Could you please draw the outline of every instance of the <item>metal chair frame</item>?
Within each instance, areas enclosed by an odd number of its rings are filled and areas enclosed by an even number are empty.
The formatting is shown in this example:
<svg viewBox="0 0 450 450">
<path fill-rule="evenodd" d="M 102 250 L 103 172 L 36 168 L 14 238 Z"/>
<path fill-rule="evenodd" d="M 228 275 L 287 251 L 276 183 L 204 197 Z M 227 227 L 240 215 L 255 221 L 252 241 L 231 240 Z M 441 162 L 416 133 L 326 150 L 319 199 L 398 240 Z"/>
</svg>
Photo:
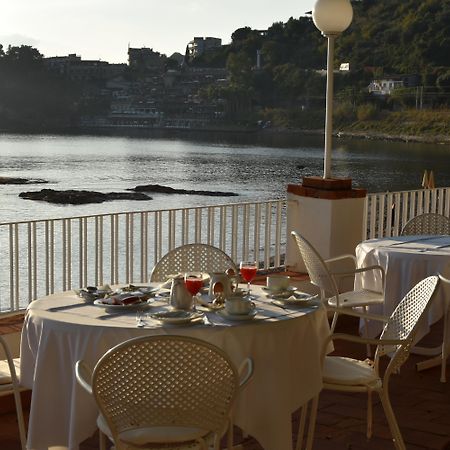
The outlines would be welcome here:
<svg viewBox="0 0 450 450">
<path fill-rule="evenodd" d="M 401 231 L 401 236 L 416 235 L 446 235 L 450 234 L 450 218 L 440 214 L 434 213 L 425 213 L 414 217 L 405 224 Z"/>
<path fill-rule="evenodd" d="M 348 254 L 324 260 L 310 242 L 302 236 L 294 231 L 291 234 L 296 243 L 310 277 L 310 282 L 319 288 L 321 300 L 326 303 L 327 309 L 334 313 L 331 329 L 332 333 L 335 328 L 339 314 L 343 311 L 348 315 L 354 315 L 365 319 L 367 330 L 367 320 L 372 318 L 379 319 L 379 315 L 368 314 L 367 307 L 374 304 L 384 303 L 385 272 L 382 266 L 377 265 L 369 266 L 362 268 L 357 268 L 356 256 Z M 342 277 L 353 276 L 356 274 L 374 270 L 378 271 L 380 275 L 382 288 L 382 292 L 375 292 L 367 290 L 340 293 L 338 286 L 338 279 Z M 334 262 L 346 260 L 344 259 L 351 259 L 356 269 L 345 272 L 331 272 L 327 264 Z M 354 307 L 363 307 L 364 312 L 354 311 Z M 370 354 L 370 350 L 368 346 L 368 354 Z"/>
<path fill-rule="evenodd" d="M 379 339 L 369 339 L 340 333 L 332 334 L 324 343 L 322 354 L 324 365 L 324 389 L 348 392 L 368 392 L 367 425 L 367 437 L 370 438 L 372 434 L 372 392 L 376 391 L 379 396 L 388 422 L 396 449 L 401 450 L 406 449 L 388 394 L 390 377 L 393 373 L 397 373 L 407 359 L 414 344 L 419 322 L 426 313 L 434 297 L 439 280 L 439 276 L 430 276 L 417 283 L 405 296 L 396 308 L 388 320 Z M 373 362 L 356 360 L 351 358 L 345 358 L 345 362 L 340 356 L 326 356 L 329 343 L 336 340 L 342 340 L 359 343 L 376 345 L 376 350 Z M 370 374 L 365 381 L 361 379 L 357 384 L 346 383 L 341 380 L 333 381 L 332 364 L 333 359 L 337 361 L 343 361 L 347 369 L 363 365 Z M 379 361 L 382 356 L 390 356 L 390 361 L 382 376 L 379 371 Z M 313 405 L 312 427 L 314 427 L 317 410 L 317 397 Z M 327 375 L 327 364 L 330 368 Z M 302 433 L 298 439 L 303 439 Z"/>
<path fill-rule="evenodd" d="M 13 394 L 17 416 L 20 439 L 22 450 L 26 450 L 26 430 L 21 399 L 20 392 L 26 390 L 20 384 L 16 371 L 15 364 L 19 364 L 20 360 L 19 358 L 13 359 L 9 347 L 3 337 L 0 334 L 0 346 L 3 350 L 6 356 L 6 361 L 1 361 L 2 368 L 8 368 L 10 376 L 5 380 L 0 379 L 0 396 Z"/>
<path fill-rule="evenodd" d="M 163 282 L 167 280 L 170 275 L 190 271 L 210 273 L 215 272 L 223 272 L 231 268 L 237 275 L 238 269 L 234 262 L 225 252 L 218 248 L 207 244 L 196 243 L 192 244 L 187 244 L 176 248 L 170 251 L 159 260 L 151 272 L 150 279 L 151 282 Z"/>
<path fill-rule="evenodd" d="M 88 392 L 93 394 L 101 413 L 97 422 L 100 429 L 100 448 L 105 449 L 105 434 L 113 441 L 117 450 L 128 450 L 136 448 L 169 449 L 175 450 L 188 449 L 206 450 L 209 442 L 214 441 L 214 449 L 218 449 L 221 437 L 228 431 L 228 448 L 232 449 L 232 411 L 239 389 L 245 385 L 251 376 L 253 369 L 251 360 L 247 358 L 241 368 L 247 367 L 247 371 L 242 378 L 229 358 L 222 350 L 202 340 L 181 336 L 166 335 L 140 337 L 128 340 L 109 350 L 97 363 L 92 374 L 84 362 L 78 361 L 76 365 L 76 376 L 78 381 Z M 137 443 L 126 437 L 130 432 L 146 430 L 167 429 L 171 428 L 184 429 L 192 428 L 204 431 L 201 435 L 180 438 L 171 442 L 153 441 Z"/>
</svg>

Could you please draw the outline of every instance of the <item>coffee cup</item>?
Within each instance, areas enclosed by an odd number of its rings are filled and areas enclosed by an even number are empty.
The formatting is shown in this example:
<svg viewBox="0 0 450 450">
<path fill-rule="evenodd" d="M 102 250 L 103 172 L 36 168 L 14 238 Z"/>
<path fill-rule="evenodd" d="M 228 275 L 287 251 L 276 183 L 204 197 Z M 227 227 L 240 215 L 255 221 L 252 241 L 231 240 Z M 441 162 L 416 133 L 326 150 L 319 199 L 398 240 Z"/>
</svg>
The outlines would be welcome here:
<svg viewBox="0 0 450 450">
<path fill-rule="evenodd" d="M 267 289 L 274 292 L 286 290 L 289 287 L 290 283 L 290 276 L 284 275 L 269 275 L 266 279 L 266 283 Z"/>
<path fill-rule="evenodd" d="M 255 308 L 255 304 L 247 298 L 240 296 L 232 296 L 225 299 L 225 309 L 228 314 L 235 315 L 246 315 L 250 314 L 253 309 Z"/>
</svg>

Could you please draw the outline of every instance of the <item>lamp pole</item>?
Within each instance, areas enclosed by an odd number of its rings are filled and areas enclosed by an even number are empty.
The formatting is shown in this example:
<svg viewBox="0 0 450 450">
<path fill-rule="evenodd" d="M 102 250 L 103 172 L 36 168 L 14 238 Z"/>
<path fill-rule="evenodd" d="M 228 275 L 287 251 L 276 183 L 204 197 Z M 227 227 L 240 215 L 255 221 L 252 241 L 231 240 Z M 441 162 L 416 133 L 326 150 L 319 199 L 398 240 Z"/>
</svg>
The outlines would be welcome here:
<svg viewBox="0 0 450 450">
<path fill-rule="evenodd" d="M 328 40 L 327 51 L 327 74 L 326 97 L 325 137 L 324 160 L 324 170 L 323 179 L 331 178 L 332 130 L 333 132 L 332 117 L 333 112 L 334 64 L 334 50 L 335 38 L 349 26 L 353 17 L 353 12 L 350 0 L 317 0 L 313 8 L 313 20 L 315 25 Z"/>
<path fill-rule="evenodd" d="M 325 134 L 324 155 L 324 169 L 323 177 L 324 179 L 331 178 L 331 162 L 332 142 L 333 120 L 333 104 L 334 82 L 334 47 L 336 35 L 326 35 L 328 40 L 327 49 L 327 73 L 326 96 Z"/>
</svg>

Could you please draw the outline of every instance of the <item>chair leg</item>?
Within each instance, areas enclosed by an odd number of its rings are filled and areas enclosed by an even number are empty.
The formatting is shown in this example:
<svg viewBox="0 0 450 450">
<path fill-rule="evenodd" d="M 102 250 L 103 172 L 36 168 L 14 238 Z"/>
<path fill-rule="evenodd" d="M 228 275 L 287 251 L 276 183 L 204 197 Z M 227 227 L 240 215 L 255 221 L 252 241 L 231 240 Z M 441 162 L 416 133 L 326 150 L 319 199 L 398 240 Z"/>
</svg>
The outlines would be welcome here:
<svg viewBox="0 0 450 450">
<path fill-rule="evenodd" d="M 305 427 L 307 411 L 309 402 L 306 402 L 301 408 L 301 414 L 300 418 L 298 431 L 297 436 L 296 450 L 301 450 L 303 443 Z"/>
<path fill-rule="evenodd" d="M 369 322 L 367 318 L 364 318 L 364 329 L 365 333 L 364 333 L 366 338 L 369 338 L 369 333 L 368 329 L 369 325 Z M 370 344 L 366 344 L 366 349 L 367 357 L 371 358 L 371 349 Z M 364 311 L 367 315 L 368 311 L 368 307 L 366 305 L 364 308 Z"/>
<path fill-rule="evenodd" d="M 21 445 L 22 450 L 26 450 L 26 441 L 27 443 L 25 424 L 21 400 L 20 392 L 19 392 L 15 390 L 13 391 L 14 401 L 15 399 L 16 412 L 18 423 L 19 433 Z"/>
<path fill-rule="evenodd" d="M 443 341 L 442 345 L 441 368 L 441 374 L 440 381 L 443 383 L 447 382 L 446 381 L 446 368 L 447 358 L 449 354 L 449 349 L 447 348 L 448 344 L 447 345 L 448 333 L 448 325 L 449 327 L 448 321 L 449 317 L 448 310 L 449 306 L 446 306 L 444 317 Z"/>
<path fill-rule="evenodd" d="M 339 315 L 338 312 L 335 312 L 333 316 L 332 323 L 330 329 L 331 334 L 334 333 L 334 330 L 337 322 L 338 316 Z"/>
<path fill-rule="evenodd" d="M 99 431 L 99 450 L 106 450 L 106 444 L 107 438 L 105 434 L 100 430 Z"/>
<path fill-rule="evenodd" d="M 373 414 L 372 389 L 369 389 L 368 392 L 367 416 L 367 430 L 366 434 L 368 439 L 370 439 L 372 435 Z"/>
<path fill-rule="evenodd" d="M 386 417 L 390 429 L 393 437 L 395 448 L 398 450 L 406 450 L 406 448 L 394 413 L 387 393 L 384 389 L 378 391 Z"/>
<path fill-rule="evenodd" d="M 227 449 L 230 450 L 232 449 L 233 445 L 233 422 L 231 419 L 229 422 L 227 433 Z"/>
<path fill-rule="evenodd" d="M 315 429 L 315 425 L 317 416 L 318 403 L 319 397 L 317 394 L 317 396 L 313 398 L 309 422 L 307 441 L 306 446 L 306 450 L 311 450 L 312 448 L 313 441 Z"/>
</svg>

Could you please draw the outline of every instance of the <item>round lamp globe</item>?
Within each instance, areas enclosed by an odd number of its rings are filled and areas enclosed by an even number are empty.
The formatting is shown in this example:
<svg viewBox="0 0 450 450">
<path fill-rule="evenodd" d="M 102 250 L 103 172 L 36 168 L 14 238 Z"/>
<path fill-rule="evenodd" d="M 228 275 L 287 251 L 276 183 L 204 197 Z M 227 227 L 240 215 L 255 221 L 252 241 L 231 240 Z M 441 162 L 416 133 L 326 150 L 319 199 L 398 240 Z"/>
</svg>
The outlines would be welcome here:
<svg viewBox="0 0 450 450">
<path fill-rule="evenodd" d="M 312 15 L 315 26 L 321 31 L 323 35 L 335 35 L 339 34 L 348 28 L 352 21 L 353 15 L 353 11 L 350 0 L 317 0 L 313 8 Z"/>
</svg>

